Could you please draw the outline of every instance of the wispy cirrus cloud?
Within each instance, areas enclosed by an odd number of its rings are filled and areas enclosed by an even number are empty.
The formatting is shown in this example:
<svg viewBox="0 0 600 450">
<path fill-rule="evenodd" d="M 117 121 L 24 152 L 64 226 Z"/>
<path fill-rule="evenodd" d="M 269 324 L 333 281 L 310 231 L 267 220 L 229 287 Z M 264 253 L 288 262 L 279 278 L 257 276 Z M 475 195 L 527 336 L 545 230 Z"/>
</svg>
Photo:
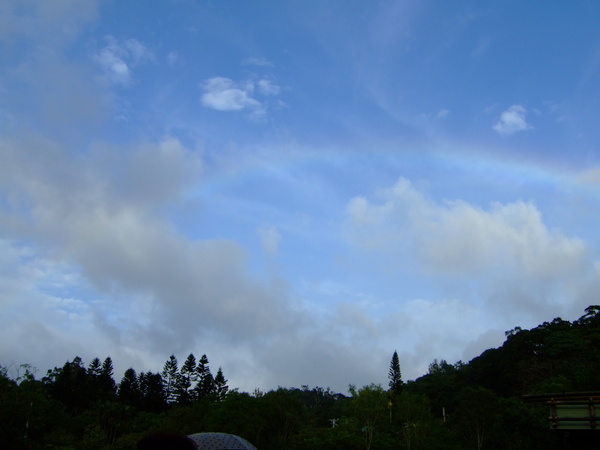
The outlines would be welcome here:
<svg viewBox="0 0 600 450">
<path fill-rule="evenodd" d="M 266 67 L 272 67 L 275 65 L 265 58 L 250 57 L 243 60 L 241 64 L 246 65 L 261 66 Z"/>
<path fill-rule="evenodd" d="M 492 128 L 498 133 L 503 136 L 507 136 L 512 135 L 518 132 L 534 128 L 526 121 L 526 109 L 519 105 L 513 105 L 503 112 L 502 113 L 498 121 Z"/>
<path fill-rule="evenodd" d="M 281 91 L 281 87 L 275 84 L 267 79 L 260 79 L 256 84 L 259 92 L 266 96 L 274 96 L 279 95 Z"/>
</svg>

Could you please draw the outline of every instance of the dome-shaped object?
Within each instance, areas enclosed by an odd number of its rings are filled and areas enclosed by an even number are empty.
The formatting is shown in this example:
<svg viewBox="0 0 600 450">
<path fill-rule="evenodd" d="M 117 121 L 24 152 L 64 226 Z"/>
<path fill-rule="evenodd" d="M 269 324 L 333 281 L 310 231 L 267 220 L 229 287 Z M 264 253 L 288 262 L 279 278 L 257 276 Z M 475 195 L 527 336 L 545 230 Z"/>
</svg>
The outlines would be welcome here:
<svg viewBox="0 0 600 450">
<path fill-rule="evenodd" d="M 188 435 L 197 445 L 199 450 L 244 450 L 248 449 L 253 450 L 257 450 L 256 447 L 244 439 L 238 436 L 225 433 L 207 432 Z"/>
</svg>

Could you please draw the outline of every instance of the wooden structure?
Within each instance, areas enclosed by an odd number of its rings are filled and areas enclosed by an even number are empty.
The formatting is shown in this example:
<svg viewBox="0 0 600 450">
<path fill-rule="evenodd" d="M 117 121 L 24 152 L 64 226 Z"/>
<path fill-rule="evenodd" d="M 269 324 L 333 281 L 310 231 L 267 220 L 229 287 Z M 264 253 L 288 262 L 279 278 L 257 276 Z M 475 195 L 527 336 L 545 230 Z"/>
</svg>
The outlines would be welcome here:
<svg viewBox="0 0 600 450">
<path fill-rule="evenodd" d="M 561 393 L 523 396 L 523 400 L 529 402 L 546 402 L 549 407 L 549 414 L 548 418 L 550 429 L 556 432 L 558 440 L 562 448 L 570 450 L 587 449 L 600 449 L 600 417 L 596 416 L 600 413 L 600 391 Z"/>
</svg>

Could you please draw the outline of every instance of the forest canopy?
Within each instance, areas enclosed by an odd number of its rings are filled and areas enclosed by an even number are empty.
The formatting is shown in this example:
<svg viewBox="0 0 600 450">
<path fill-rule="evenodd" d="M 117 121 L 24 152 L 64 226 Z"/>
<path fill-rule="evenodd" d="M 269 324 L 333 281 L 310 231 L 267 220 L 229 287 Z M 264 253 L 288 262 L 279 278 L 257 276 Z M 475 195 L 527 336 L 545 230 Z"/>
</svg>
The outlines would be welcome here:
<svg viewBox="0 0 600 450">
<path fill-rule="evenodd" d="M 396 351 L 392 352 L 388 369 L 389 387 L 376 384 L 359 387 L 351 385 L 346 394 L 333 392 L 328 388 L 304 386 L 246 393 L 230 387 L 221 368 L 211 370 L 207 355 L 188 355 L 181 364 L 172 354 L 157 372 L 137 372 L 132 366 L 116 379 L 110 356 L 85 363 L 79 356 L 49 371 L 40 379 L 36 379 L 36 369 L 28 365 L 0 365 L 0 432 L 7 448 L 100 449 L 130 449 L 143 436 L 156 431 L 187 434 L 209 431 L 229 432 L 245 438 L 261 449 L 463 449 L 558 448 L 557 440 L 549 429 L 546 406 L 522 402 L 523 395 L 599 390 L 600 383 L 600 305 L 587 307 L 583 316 L 572 322 L 557 318 L 529 330 L 516 327 L 506 332 L 506 339 L 501 347 L 487 350 L 469 362 L 432 361 L 427 374 L 413 381 L 404 382 L 401 377 L 401 362 Z"/>
</svg>

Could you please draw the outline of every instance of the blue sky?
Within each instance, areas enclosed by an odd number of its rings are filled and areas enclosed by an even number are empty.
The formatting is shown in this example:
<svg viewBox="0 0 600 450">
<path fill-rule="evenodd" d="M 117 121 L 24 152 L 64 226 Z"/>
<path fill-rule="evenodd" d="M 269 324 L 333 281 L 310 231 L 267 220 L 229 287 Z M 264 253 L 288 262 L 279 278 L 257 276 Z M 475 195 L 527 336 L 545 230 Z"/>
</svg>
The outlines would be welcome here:
<svg viewBox="0 0 600 450">
<path fill-rule="evenodd" d="M 488 1 L 268 2 L 166 0 L 148 2 L 7 0 L 0 5 L 0 365 L 29 363 L 44 371 L 80 355 L 85 361 L 112 356 L 118 380 L 126 368 L 158 371 L 170 355 L 207 354 L 215 371 L 221 365 L 230 385 L 247 391 L 305 384 L 346 392 L 348 384 L 387 383 L 387 372 L 393 351 L 398 351 L 405 380 L 423 375 L 434 358 L 466 361 L 504 341 L 504 332 L 516 326 L 531 327 L 555 317 L 576 320 L 600 293 L 600 127 L 600 5 L 593 1 L 549 2 Z"/>
</svg>

